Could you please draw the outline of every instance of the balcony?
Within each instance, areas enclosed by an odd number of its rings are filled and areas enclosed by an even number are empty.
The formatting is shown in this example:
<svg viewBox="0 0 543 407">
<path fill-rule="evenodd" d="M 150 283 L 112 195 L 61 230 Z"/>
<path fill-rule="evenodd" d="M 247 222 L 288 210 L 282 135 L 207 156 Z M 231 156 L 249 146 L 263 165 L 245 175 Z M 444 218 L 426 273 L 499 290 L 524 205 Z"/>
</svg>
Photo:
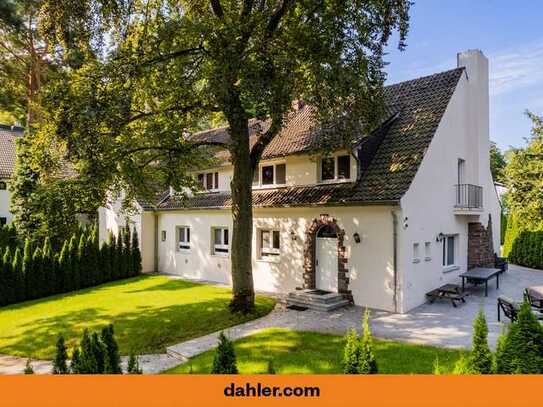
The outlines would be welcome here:
<svg viewBox="0 0 543 407">
<path fill-rule="evenodd" d="M 454 207 L 454 213 L 460 215 L 479 215 L 483 209 L 483 189 L 481 186 L 470 184 L 457 184 L 455 187 L 455 197 L 456 201 Z"/>
</svg>

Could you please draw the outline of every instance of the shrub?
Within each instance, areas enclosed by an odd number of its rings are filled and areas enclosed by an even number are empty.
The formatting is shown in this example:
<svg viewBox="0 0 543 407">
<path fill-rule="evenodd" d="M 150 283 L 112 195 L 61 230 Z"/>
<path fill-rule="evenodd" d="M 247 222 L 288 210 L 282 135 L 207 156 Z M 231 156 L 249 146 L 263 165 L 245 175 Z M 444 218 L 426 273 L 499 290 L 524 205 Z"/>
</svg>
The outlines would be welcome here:
<svg viewBox="0 0 543 407">
<path fill-rule="evenodd" d="M 85 374 L 92 374 L 98 372 L 98 363 L 96 357 L 95 350 L 93 344 L 93 340 L 88 330 L 89 329 L 85 329 L 80 344 L 80 365 L 78 373 Z"/>
<path fill-rule="evenodd" d="M 364 374 L 374 374 L 378 372 L 378 368 L 373 349 L 373 342 L 369 325 L 369 310 L 366 309 L 364 316 L 362 327 L 362 335 L 360 343 L 360 358 L 359 373 Z"/>
<path fill-rule="evenodd" d="M 19 248 L 17 248 L 14 255 L 11 269 L 12 269 L 14 284 L 14 293 L 16 302 L 23 301 L 26 299 L 25 279 L 22 264 L 21 252 Z"/>
<path fill-rule="evenodd" d="M 56 347 L 56 352 L 55 357 L 53 363 L 53 369 L 52 374 L 68 374 L 67 357 L 68 357 L 64 339 L 62 335 L 59 335 L 57 340 Z"/>
<path fill-rule="evenodd" d="M 114 336 L 114 329 L 112 323 L 102 329 L 101 336 L 101 340 L 105 347 L 105 361 L 104 372 L 111 374 L 117 374 L 122 373 L 120 363 L 120 359 L 118 346 Z"/>
<path fill-rule="evenodd" d="M 75 346 L 72 352 L 72 356 L 70 364 L 70 372 L 74 374 L 78 374 L 83 373 L 81 367 L 81 352 L 79 346 Z"/>
<path fill-rule="evenodd" d="M 469 363 L 470 371 L 475 374 L 488 374 L 492 373 L 492 354 L 489 348 L 487 339 L 488 333 L 488 329 L 485 317 L 483 311 L 480 310 L 473 324 L 474 332 L 472 342 L 472 350 L 469 359 Z"/>
<path fill-rule="evenodd" d="M 139 241 L 137 232 L 135 228 L 134 228 L 132 236 L 132 242 L 131 246 L 132 248 L 132 271 L 131 275 L 135 276 L 141 274 L 142 268 L 142 261 L 141 252 L 139 246 Z"/>
<path fill-rule="evenodd" d="M 31 362 L 31 358 L 28 358 L 26 362 L 25 368 L 24 370 L 24 374 L 26 375 L 30 374 L 34 374 L 34 371 Z"/>
<path fill-rule="evenodd" d="M 433 374 L 436 375 L 441 375 L 443 372 L 443 370 L 440 364 L 438 355 L 436 357 L 433 363 Z"/>
<path fill-rule="evenodd" d="M 43 272 L 42 251 L 38 246 L 33 253 L 31 265 L 29 272 L 25 272 L 25 277 L 27 281 L 31 282 L 32 291 L 29 286 L 27 289 L 27 298 L 32 299 L 42 297 L 45 291 L 44 288 L 45 280 L 43 277 Z"/>
<path fill-rule="evenodd" d="M 142 374 L 142 371 L 139 365 L 138 357 L 136 356 L 134 352 L 131 352 L 129 358 L 127 368 L 127 373 L 130 374 Z"/>
<path fill-rule="evenodd" d="M 211 373 L 214 374 L 238 374 L 235 351 L 233 344 L 224 334 L 222 331 L 219 336 L 219 344 L 216 351 L 213 362 L 213 365 Z"/>
<path fill-rule="evenodd" d="M 79 262 L 77 240 L 76 234 L 74 234 L 70 240 L 69 246 L 70 270 L 70 275 L 71 275 L 69 287 L 67 291 L 77 290 L 81 287 L 80 270 L 80 264 Z"/>
<path fill-rule="evenodd" d="M 31 241 L 27 238 L 25 241 L 23 252 L 22 266 L 22 271 L 24 278 L 24 288 L 22 296 L 22 300 L 29 298 L 30 299 L 37 298 L 38 282 L 39 278 L 35 278 L 37 277 L 32 265 L 33 255 Z"/>
<path fill-rule="evenodd" d="M 358 374 L 360 370 L 360 352 L 361 350 L 358 336 L 355 329 L 351 328 L 347 333 L 345 338 L 345 342 L 343 362 L 343 370 L 345 374 Z"/>
<path fill-rule="evenodd" d="M 269 359 L 267 365 L 267 372 L 265 373 L 274 375 L 276 374 L 276 370 L 274 366 L 273 361 L 272 359 Z"/>
<path fill-rule="evenodd" d="M 458 375 L 464 375 L 473 374 L 473 372 L 471 369 L 469 358 L 468 358 L 463 354 L 462 354 L 455 364 L 454 368 L 453 369 L 453 374 Z"/>
<path fill-rule="evenodd" d="M 56 290 L 57 269 L 56 265 L 57 263 L 55 260 L 51 245 L 50 239 L 47 237 L 44 241 L 42 252 L 42 267 L 44 283 L 44 295 L 50 295 L 58 292 Z"/>
</svg>

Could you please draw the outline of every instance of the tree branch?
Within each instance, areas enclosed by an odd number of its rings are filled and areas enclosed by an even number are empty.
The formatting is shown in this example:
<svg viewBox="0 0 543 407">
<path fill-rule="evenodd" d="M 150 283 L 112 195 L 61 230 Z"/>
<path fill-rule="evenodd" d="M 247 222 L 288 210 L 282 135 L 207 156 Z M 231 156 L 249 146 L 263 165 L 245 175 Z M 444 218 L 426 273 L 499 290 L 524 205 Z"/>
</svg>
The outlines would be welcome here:
<svg viewBox="0 0 543 407">
<path fill-rule="evenodd" d="M 123 155 L 128 155 L 144 151 L 162 151 L 168 153 L 186 153 L 198 147 L 207 146 L 216 146 L 225 147 L 224 143 L 219 142 L 207 141 L 204 140 L 195 142 L 187 141 L 187 145 L 182 147 L 166 146 L 143 146 L 123 151 Z"/>
<path fill-rule="evenodd" d="M 140 66 L 144 66 L 151 65 L 157 63 L 162 62 L 181 57 L 198 54 L 205 50 L 201 45 L 200 46 L 177 51 L 171 53 L 159 55 L 159 56 L 150 59 L 141 63 Z"/>
<path fill-rule="evenodd" d="M 257 141 L 253 146 L 250 153 L 250 159 L 251 167 L 253 171 L 257 168 L 258 164 L 265 149 L 274 138 L 278 134 L 282 127 L 282 120 L 272 119 L 272 122 L 269 128 L 263 135 L 259 137 Z"/>
<path fill-rule="evenodd" d="M 224 15 L 224 13 L 222 7 L 220 3 L 220 0 L 211 0 L 211 5 L 213 12 L 215 15 L 217 17 L 222 19 Z"/>
<path fill-rule="evenodd" d="M 294 4 L 295 0 L 283 0 L 281 5 L 272 15 L 268 23 L 267 28 L 268 37 L 271 37 L 278 26 L 282 18 L 286 13 L 289 7 Z"/>
</svg>

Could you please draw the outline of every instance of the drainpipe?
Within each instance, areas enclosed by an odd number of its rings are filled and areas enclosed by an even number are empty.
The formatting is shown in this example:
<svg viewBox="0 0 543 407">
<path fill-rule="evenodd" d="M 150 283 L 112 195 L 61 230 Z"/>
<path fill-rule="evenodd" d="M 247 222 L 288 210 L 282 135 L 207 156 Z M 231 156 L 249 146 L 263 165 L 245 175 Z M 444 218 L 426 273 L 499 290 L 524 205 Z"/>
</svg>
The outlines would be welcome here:
<svg viewBox="0 0 543 407">
<path fill-rule="evenodd" d="M 397 214 L 393 209 L 391 212 L 393 223 L 393 260 L 392 264 L 393 272 L 393 287 L 394 289 L 393 296 L 394 312 L 397 313 L 398 311 L 398 286 L 397 259 L 397 245 L 398 235 L 397 231 L 398 225 Z"/>
<path fill-rule="evenodd" d="M 155 211 L 153 212 L 154 216 L 154 251 L 153 255 L 154 265 L 154 273 L 158 273 L 159 269 L 158 242 L 159 238 L 158 221 L 158 213 Z"/>
</svg>

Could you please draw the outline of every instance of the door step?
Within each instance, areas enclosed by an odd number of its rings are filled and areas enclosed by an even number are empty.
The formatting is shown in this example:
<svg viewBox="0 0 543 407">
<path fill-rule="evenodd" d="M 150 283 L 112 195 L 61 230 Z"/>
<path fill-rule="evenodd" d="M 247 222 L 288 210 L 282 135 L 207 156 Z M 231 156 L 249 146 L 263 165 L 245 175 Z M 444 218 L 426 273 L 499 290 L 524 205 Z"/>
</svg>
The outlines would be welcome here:
<svg viewBox="0 0 543 407">
<path fill-rule="evenodd" d="M 313 289 L 307 289 L 305 290 L 297 290 L 288 294 L 287 299 L 287 306 L 292 306 L 303 307 L 314 310 L 323 311 L 331 311 L 349 305 L 349 301 L 344 298 L 342 294 Z"/>
</svg>

